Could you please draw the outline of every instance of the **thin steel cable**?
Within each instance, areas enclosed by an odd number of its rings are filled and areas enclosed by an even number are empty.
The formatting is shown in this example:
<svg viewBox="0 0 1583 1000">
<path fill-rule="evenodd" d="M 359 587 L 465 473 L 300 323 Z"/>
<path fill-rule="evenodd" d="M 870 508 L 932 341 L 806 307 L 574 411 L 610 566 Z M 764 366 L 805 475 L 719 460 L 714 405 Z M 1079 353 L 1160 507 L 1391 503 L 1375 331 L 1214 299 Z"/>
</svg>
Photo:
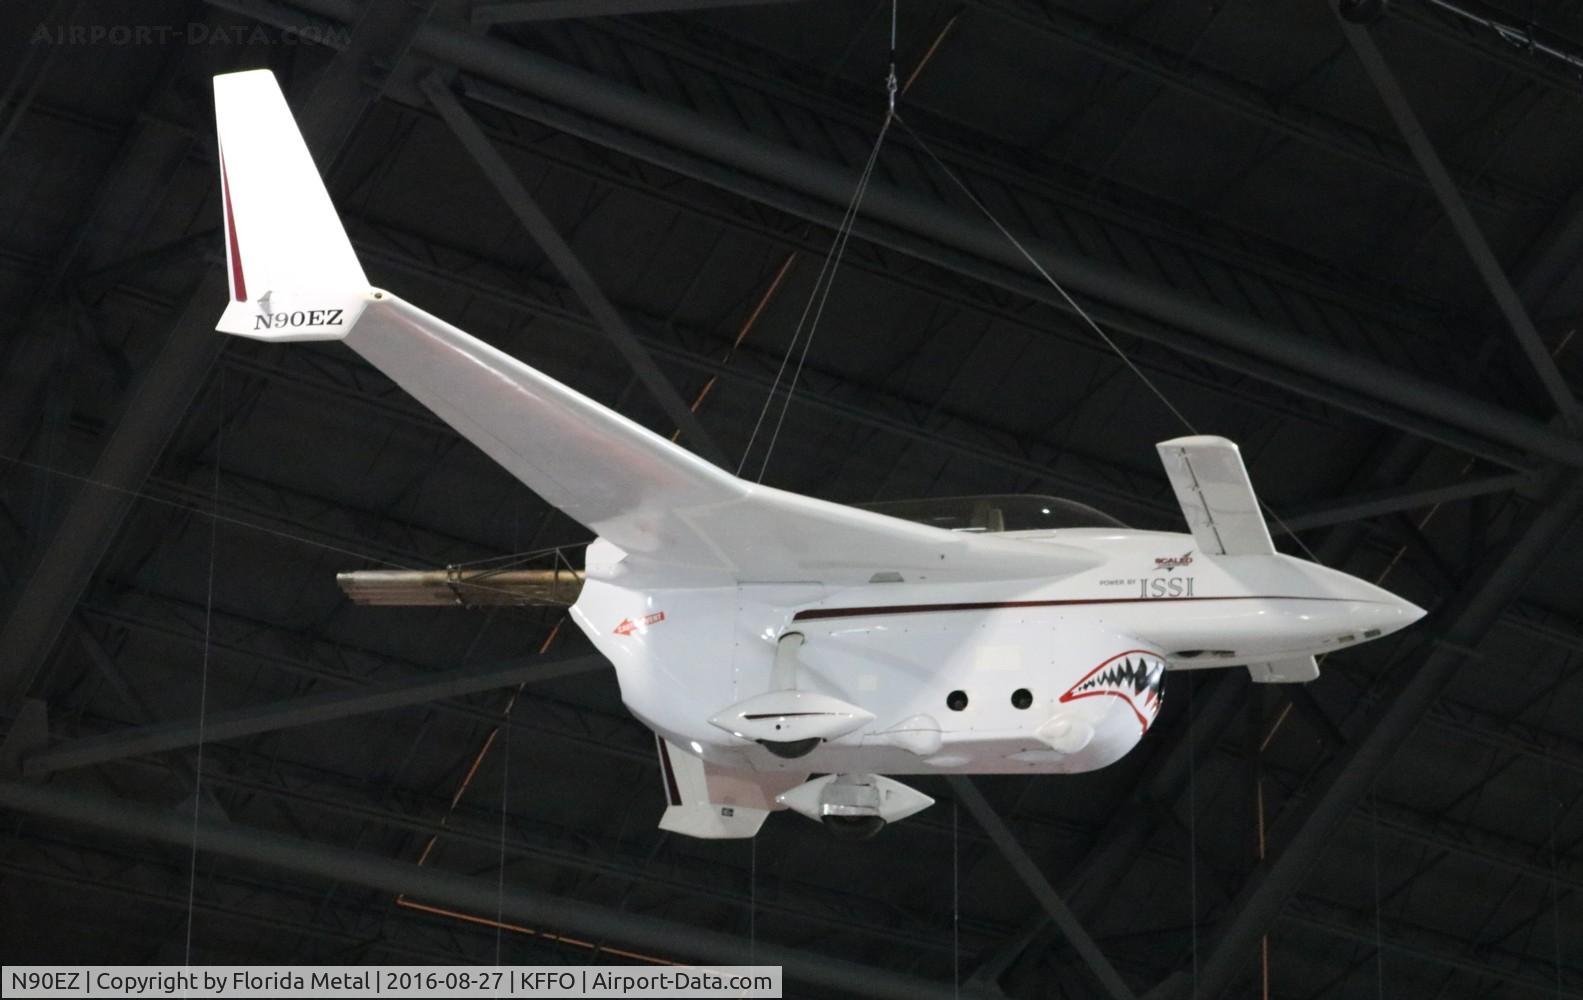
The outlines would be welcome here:
<svg viewBox="0 0 1583 1000">
<path fill-rule="evenodd" d="M 1559 866 L 1557 848 L 1557 829 L 1563 814 L 1560 800 L 1555 790 L 1555 746 L 1548 741 L 1545 746 L 1544 762 L 1546 799 L 1550 822 L 1548 845 L 1550 868 L 1550 887 L 1553 933 L 1553 951 L 1556 997 L 1563 997 L 1562 962 L 1562 938 L 1561 891 L 1559 883 Z M 1553 714 L 1557 698 L 1547 699 L 1542 722 L 1547 732 L 1553 732 Z M 1552 690 L 1559 687 L 1571 665 L 1571 656 L 1562 659 L 1561 674 Z"/>
<path fill-rule="evenodd" d="M 260 532 L 281 539 L 375 563 L 390 568 L 407 570 L 417 569 L 386 559 L 238 518 L 193 504 L 158 496 L 141 490 L 121 486 L 15 456 L 0 455 L 2 461 L 149 502 L 189 512 L 212 520 Z M 220 474 L 217 466 L 214 474 Z"/>
<path fill-rule="evenodd" d="M 1191 434 L 1198 435 L 1200 431 L 1139 366 L 1135 364 L 1120 346 L 1024 245 L 974 193 L 960 177 L 946 165 L 923 138 L 907 122 L 898 111 L 891 114 L 928 158 L 963 194 L 1028 263 L 1046 283 L 1050 285 L 1070 308 L 1104 343 L 1111 351 Z M 1263 512 L 1284 531 L 1312 562 L 1322 562 L 1284 521 L 1261 499 L 1255 496 Z"/>
<path fill-rule="evenodd" d="M 1189 841 L 1190 900 L 1191 966 L 1192 974 L 1191 997 L 1196 998 L 1198 994 L 1199 972 L 1199 952 L 1196 829 L 1196 755 L 1194 741 L 1194 728 L 1196 720 L 1193 679 L 1190 674 L 1187 678 L 1188 684 L 1188 713 L 1187 746 L 1189 770 L 1189 814 L 1188 819 Z"/>
<path fill-rule="evenodd" d="M 495 927 L 495 964 L 497 968 L 502 964 L 504 886 L 506 861 L 507 822 L 509 803 L 509 769 L 514 726 L 510 724 L 511 713 L 521 692 L 521 687 L 512 697 L 503 714 L 502 727 L 505 731 L 502 755 L 500 835 L 498 849 L 497 886 L 497 901 Z M 520 507 L 514 505 L 513 516 L 513 549 L 519 544 L 520 522 Z M 475 645 L 482 636 L 484 630 L 480 629 L 474 640 Z"/>
<path fill-rule="evenodd" d="M 959 832 L 958 827 L 959 803 L 953 798 L 952 807 L 952 901 L 953 961 L 953 997 L 960 998 L 960 905 L 959 882 Z"/>
<path fill-rule="evenodd" d="M 1385 1000 L 1384 981 L 1382 912 L 1383 902 L 1380 869 L 1380 852 L 1378 798 L 1371 784 L 1369 795 L 1369 808 L 1372 821 L 1371 828 L 1373 843 L 1373 881 L 1375 908 L 1375 939 L 1376 948 L 1375 957 L 1377 992 L 1379 1000 Z"/>
<path fill-rule="evenodd" d="M 509 770 L 512 733 L 513 727 L 508 724 L 504 727 L 504 746 L 502 752 L 501 813 L 497 877 L 497 901 L 495 927 L 495 964 L 497 968 L 502 964 L 502 957 L 504 888 L 506 859 L 507 822 L 509 799 Z M 509 710 L 506 717 L 509 721 Z"/>
<path fill-rule="evenodd" d="M 828 293 L 827 281 L 834 282 L 834 268 L 838 267 L 851 227 L 885 136 L 888 131 L 891 115 L 887 115 L 852 196 L 837 227 L 836 234 L 822 264 L 787 347 L 735 473 L 740 476 L 747 463 L 790 361 L 811 312 L 822 288 Z M 768 448 L 758 478 L 761 483 L 773 446 L 773 440 Z M 814 332 L 811 328 L 809 334 L 810 341 Z M 783 406 L 781 417 L 783 421 L 785 410 Z M 791 395 L 788 389 L 787 404 Z"/>
<path fill-rule="evenodd" d="M 159 496 L 145 491 L 117 485 L 16 456 L 0 455 L 0 461 L 152 503 L 187 512 L 212 521 L 258 532 L 275 538 L 342 555 L 385 568 L 418 572 L 437 568 L 411 566 L 365 552 L 340 546 L 229 515 L 191 503 Z M 484 582 L 469 581 L 469 587 L 501 593 L 515 593 L 508 588 L 492 587 Z M 585 544 L 580 542 L 569 546 L 554 546 L 539 550 L 535 554 L 546 555 Z M 216 467 L 215 476 L 221 474 Z"/>
<path fill-rule="evenodd" d="M 563 550 L 587 543 L 580 542 L 573 545 L 552 545 L 530 550 L 515 551 L 497 556 L 486 557 L 474 560 L 459 561 L 448 564 L 449 568 L 461 569 L 491 566 L 495 564 L 505 564 L 499 569 L 510 569 L 516 564 L 547 556 L 559 555 Z"/>
<path fill-rule="evenodd" d="M 750 965 L 756 964 L 756 843 L 757 839 L 756 835 L 749 838 L 750 850 L 750 884 L 749 921 Z"/>
<path fill-rule="evenodd" d="M 887 120 L 887 126 L 889 115 L 894 115 L 898 89 L 896 66 L 898 9 L 898 0 L 892 0 L 888 63 L 888 71 L 885 83 L 889 113 Z"/>
<path fill-rule="evenodd" d="M 208 678 L 211 651 L 213 602 L 216 559 L 218 518 L 210 521 L 209 554 L 207 572 L 205 610 L 197 723 L 196 754 L 194 772 L 194 801 L 192 814 L 191 843 L 183 968 L 190 968 L 195 907 L 196 875 L 201 807 Z M 221 463 L 225 418 L 225 373 L 222 367 L 217 385 L 218 417 L 216 431 L 211 504 L 218 511 Z"/>
<path fill-rule="evenodd" d="M 888 114 L 866 164 L 838 241 L 833 263 L 818 299 L 818 303 L 784 399 L 756 481 L 762 483 L 785 419 L 814 337 L 820 323 L 842 259 L 850 239 L 858 208 L 868 188 L 879 153 L 893 116 Z"/>
<path fill-rule="evenodd" d="M 1101 339 L 1108 347 L 1192 434 L 1200 433 L 1195 426 L 1127 355 L 1122 349 L 1048 271 L 1039 261 L 957 175 L 936 155 L 932 149 L 898 112 L 894 117 L 925 154 L 1017 251 L 1029 264 L 1061 297 L 1066 303 Z"/>
</svg>

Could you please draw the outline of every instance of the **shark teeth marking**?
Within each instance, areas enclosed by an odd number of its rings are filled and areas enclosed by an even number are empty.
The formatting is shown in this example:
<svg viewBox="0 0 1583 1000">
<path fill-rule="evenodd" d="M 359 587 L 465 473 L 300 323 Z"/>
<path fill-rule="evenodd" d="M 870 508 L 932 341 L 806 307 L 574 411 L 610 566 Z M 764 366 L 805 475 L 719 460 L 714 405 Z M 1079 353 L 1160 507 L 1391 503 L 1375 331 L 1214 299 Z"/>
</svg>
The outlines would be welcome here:
<svg viewBox="0 0 1583 1000">
<path fill-rule="evenodd" d="M 1155 654 L 1140 650 L 1132 650 L 1117 655 L 1105 661 L 1081 679 L 1059 699 L 1062 703 L 1085 697 L 1108 696 L 1122 698 L 1132 709 L 1145 730 L 1157 716 L 1161 706 L 1165 671 L 1165 661 Z"/>
</svg>

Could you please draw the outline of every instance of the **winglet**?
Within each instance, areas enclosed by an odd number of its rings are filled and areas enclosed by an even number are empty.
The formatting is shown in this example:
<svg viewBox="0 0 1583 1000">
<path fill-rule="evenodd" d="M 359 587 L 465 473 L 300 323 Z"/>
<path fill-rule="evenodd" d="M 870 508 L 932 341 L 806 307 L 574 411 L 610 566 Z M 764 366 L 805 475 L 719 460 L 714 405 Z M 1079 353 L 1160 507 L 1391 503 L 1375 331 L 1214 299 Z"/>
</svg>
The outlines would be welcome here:
<svg viewBox="0 0 1583 1000">
<path fill-rule="evenodd" d="M 225 332 L 269 341 L 343 339 L 371 293 L 367 280 L 274 75 L 266 69 L 215 76 L 214 83 L 222 210 L 231 301 L 216 328 Z"/>
</svg>

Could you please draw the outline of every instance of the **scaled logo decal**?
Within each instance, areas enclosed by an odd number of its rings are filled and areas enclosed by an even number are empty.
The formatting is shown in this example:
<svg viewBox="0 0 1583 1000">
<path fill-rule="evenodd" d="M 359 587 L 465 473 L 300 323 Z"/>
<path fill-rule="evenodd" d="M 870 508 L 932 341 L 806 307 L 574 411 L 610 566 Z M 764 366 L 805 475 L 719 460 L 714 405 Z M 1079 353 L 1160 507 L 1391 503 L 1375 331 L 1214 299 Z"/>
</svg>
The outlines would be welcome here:
<svg viewBox="0 0 1583 1000">
<path fill-rule="evenodd" d="M 635 621 L 629 618 L 625 619 L 613 630 L 615 635 L 627 636 L 640 631 L 665 620 L 665 614 L 662 610 L 639 618 Z"/>
<path fill-rule="evenodd" d="M 1156 557 L 1154 561 L 1156 569 L 1173 570 L 1178 567 L 1183 567 L 1191 565 L 1193 561 L 1191 550 L 1180 556 Z"/>
<path fill-rule="evenodd" d="M 1058 700 L 1063 703 L 1082 698 L 1106 696 L 1120 698 L 1127 702 L 1145 731 L 1157 716 L 1161 705 L 1165 672 L 1165 661 L 1154 653 L 1141 650 L 1130 650 L 1106 660 L 1083 677 Z"/>
</svg>

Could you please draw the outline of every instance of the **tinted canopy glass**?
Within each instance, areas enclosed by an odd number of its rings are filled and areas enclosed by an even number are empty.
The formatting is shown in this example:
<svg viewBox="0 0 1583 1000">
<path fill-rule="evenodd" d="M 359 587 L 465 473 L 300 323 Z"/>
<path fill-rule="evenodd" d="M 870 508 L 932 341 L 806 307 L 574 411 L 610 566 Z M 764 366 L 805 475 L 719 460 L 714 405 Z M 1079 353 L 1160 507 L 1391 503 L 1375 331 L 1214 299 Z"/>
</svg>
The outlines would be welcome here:
<svg viewBox="0 0 1583 1000">
<path fill-rule="evenodd" d="M 1060 498 L 1036 495 L 993 495 L 983 496 L 895 501 L 855 505 L 864 509 L 949 530 L 988 532 L 1042 530 L 1066 528 L 1126 528 L 1123 523 L 1111 516 L 1084 504 Z"/>
</svg>

